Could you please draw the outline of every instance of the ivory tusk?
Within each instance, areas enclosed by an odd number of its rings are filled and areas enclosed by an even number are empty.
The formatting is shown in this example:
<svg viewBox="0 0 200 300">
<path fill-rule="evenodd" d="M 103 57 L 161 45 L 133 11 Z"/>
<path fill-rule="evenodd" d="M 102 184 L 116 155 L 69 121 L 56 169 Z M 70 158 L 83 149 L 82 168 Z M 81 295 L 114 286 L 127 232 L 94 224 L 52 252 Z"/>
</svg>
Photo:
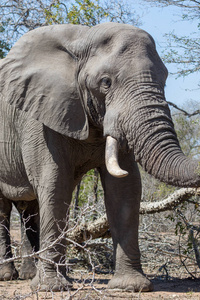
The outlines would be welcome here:
<svg viewBox="0 0 200 300">
<path fill-rule="evenodd" d="M 120 168 L 119 164 L 118 163 L 118 144 L 117 140 L 111 137 L 112 136 L 107 136 L 106 143 L 106 147 L 105 156 L 106 166 L 109 173 L 113 176 L 119 178 L 124 177 L 128 175 L 128 172 Z"/>
</svg>

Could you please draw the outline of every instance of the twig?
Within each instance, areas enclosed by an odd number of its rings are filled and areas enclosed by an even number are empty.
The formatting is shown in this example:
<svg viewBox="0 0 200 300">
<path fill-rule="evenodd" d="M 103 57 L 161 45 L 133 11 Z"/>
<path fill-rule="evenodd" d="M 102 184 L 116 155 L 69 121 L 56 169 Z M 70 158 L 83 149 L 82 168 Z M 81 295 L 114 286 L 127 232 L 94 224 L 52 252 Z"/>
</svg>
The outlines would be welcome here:
<svg viewBox="0 0 200 300">
<path fill-rule="evenodd" d="M 188 255 L 184 255 L 179 253 L 174 253 L 167 251 L 157 248 L 157 251 L 160 252 L 171 255 L 176 256 L 182 257 L 188 259 L 188 258 L 193 261 L 195 262 L 195 259 L 187 256 Z"/>
<path fill-rule="evenodd" d="M 179 107 L 175 104 L 169 101 L 167 101 L 169 105 L 173 106 L 174 108 L 180 111 L 185 115 L 189 117 L 190 117 L 200 114 L 200 110 L 197 110 L 192 113 L 189 113 L 183 109 Z"/>
</svg>

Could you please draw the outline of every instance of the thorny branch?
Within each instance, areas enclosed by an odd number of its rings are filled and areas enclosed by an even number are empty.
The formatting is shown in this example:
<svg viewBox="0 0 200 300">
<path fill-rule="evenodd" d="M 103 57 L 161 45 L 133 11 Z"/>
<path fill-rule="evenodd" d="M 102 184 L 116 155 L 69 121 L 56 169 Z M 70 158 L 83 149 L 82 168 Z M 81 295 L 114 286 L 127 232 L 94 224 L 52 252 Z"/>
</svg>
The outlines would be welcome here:
<svg viewBox="0 0 200 300">
<path fill-rule="evenodd" d="M 165 199 L 164 200 L 148 203 L 143 202 L 141 203 L 140 214 L 151 214 L 156 212 L 160 212 L 173 209 L 178 205 L 183 202 L 188 200 L 191 196 L 199 195 L 200 193 L 200 189 L 190 188 L 182 188 L 176 191 Z"/>
</svg>

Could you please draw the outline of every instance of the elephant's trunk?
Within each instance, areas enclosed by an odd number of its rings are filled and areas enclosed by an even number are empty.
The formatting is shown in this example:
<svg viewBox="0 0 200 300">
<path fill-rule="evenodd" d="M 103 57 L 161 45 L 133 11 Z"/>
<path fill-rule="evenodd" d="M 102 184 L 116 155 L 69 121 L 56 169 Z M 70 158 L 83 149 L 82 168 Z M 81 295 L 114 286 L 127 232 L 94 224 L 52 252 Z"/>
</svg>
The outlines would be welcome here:
<svg viewBox="0 0 200 300">
<path fill-rule="evenodd" d="M 198 174 L 198 162 L 193 161 L 184 156 L 182 152 L 175 149 L 173 150 L 167 151 L 167 154 L 162 151 L 160 151 L 159 157 L 155 154 L 149 155 L 145 162 L 142 159 L 140 163 L 143 167 L 145 164 L 144 169 L 155 177 L 164 182 L 170 184 L 177 186 L 196 187 L 200 186 L 200 177 Z"/>
<path fill-rule="evenodd" d="M 138 139 L 138 143 L 142 148 L 136 146 L 135 153 L 136 161 L 138 161 L 145 170 L 156 178 L 166 183 L 171 184 L 177 186 L 182 186 L 193 187 L 200 186 L 200 177 L 198 174 L 198 162 L 192 160 L 186 157 L 182 152 L 177 142 L 175 136 L 173 140 L 170 136 L 169 137 L 167 132 L 159 132 L 159 128 L 157 133 L 157 131 L 146 139 L 141 145 Z M 139 153 L 140 149 L 142 151 Z"/>
<path fill-rule="evenodd" d="M 162 90 L 159 85 L 151 83 L 148 89 L 145 85 L 136 91 L 132 91 L 129 99 L 126 98 L 126 102 L 129 106 L 126 111 L 124 108 L 124 113 L 120 113 L 120 120 L 122 131 L 128 142 L 130 148 L 133 148 L 135 156 L 135 160 L 140 163 L 143 168 L 149 173 L 158 179 L 166 183 L 178 186 L 196 187 L 200 185 L 200 177 L 198 174 L 198 162 L 190 160 L 182 153 L 174 128 L 169 109 Z M 111 135 L 120 141 L 117 131 L 112 131 L 117 121 L 110 115 L 110 120 Z"/>
<path fill-rule="evenodd" d="M 134 148 L 135 158 L 147 172 L 163 182 L 177 186 L 195 187 L 200 185 L 200 177 L 198 174 L 198 162 L 192 160 L 186 157 L 181 150 L 174 128 L 169 109 L 162 92 L 157 89 L 156 93 L 143 93 L 141 102 L 136 113 L 138 112 L 138 115 L 135 121 L 140 124 L 135 131 L 134 144 Z M 140 117 L 142 121 L 138 121 Z M 144 105 L 141 105 L 143 101 Z"/>
</svg>

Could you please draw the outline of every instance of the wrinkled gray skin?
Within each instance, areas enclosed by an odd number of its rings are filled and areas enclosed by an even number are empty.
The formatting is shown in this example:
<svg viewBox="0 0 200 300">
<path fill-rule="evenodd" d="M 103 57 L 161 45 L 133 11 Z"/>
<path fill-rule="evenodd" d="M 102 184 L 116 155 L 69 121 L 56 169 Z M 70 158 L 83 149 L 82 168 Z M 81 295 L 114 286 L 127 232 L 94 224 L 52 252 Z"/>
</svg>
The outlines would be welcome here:
<svg viewBox="0 0 200 300">
<path fill-rule="evenodd" d="M 35 250 L 42 249 L 57 238 L 64 227 L 68 208 L 74 187 L 88 170 L 95 167 L 99 170 L 105 194 L 105 203 L 114 245 L 115 263 L 115 274 L 109 283 L 109 287 L 138 291 L 152 291 L 152 285 L 142 272 L 138 244 L 139 207 L 141 196 L 141 185 L 140 176 L 136 162 L 140 163 L 145 170 L 160 180 L 173 185 L 194 187 L 199 186 L 200 179 L 196 171 L 198 164 L 187 159 L 181 152 L 164 94 L 164 87 L 167 76 L 167 71 L 156 51 L 154 41 L 149 34 L 137 28 L 123 24 L 105 23 L 92 28 L 70 25 L 59 25 L 40 28 L 25 34 L 16 44 L 5 59 L 0 62 L 0 186 L 0 218 L 1 222 L 0 233 L 1 242 L 0 253 L 2 258 L 11 257 L 8 229 L 12 201 L 21 211 L 25 204 L 24 218 L 34 214 L 27 225 L 29 241 Z M 50 290 L 66 289 L 70 286 L 64 266 L 59 269 L 60 273 L 56 280 L 57 270 L 53 264 L 44 260 L 38 263 L 37 273 L 30 284 L 33 290 L 38 288 Z M 105 166 L 105 147 L 106 135 L 117 139 L 119 146 L 119 165 L 130 173 L 128 177 L 116 178 L 110 175 Z M 65 263 L 65 239 L 59 245 L 40 255 L 57 262 Z M 0 280 L 7 280 L 18 277 L 14 265 L 11 263 L 0 267 Z M 34 276 L 26 269 L 26 262 L 22 265 L 21 278 L 28 278 Z M 39 217 L 34 216 L 39 211 Z"/>
</svg>

